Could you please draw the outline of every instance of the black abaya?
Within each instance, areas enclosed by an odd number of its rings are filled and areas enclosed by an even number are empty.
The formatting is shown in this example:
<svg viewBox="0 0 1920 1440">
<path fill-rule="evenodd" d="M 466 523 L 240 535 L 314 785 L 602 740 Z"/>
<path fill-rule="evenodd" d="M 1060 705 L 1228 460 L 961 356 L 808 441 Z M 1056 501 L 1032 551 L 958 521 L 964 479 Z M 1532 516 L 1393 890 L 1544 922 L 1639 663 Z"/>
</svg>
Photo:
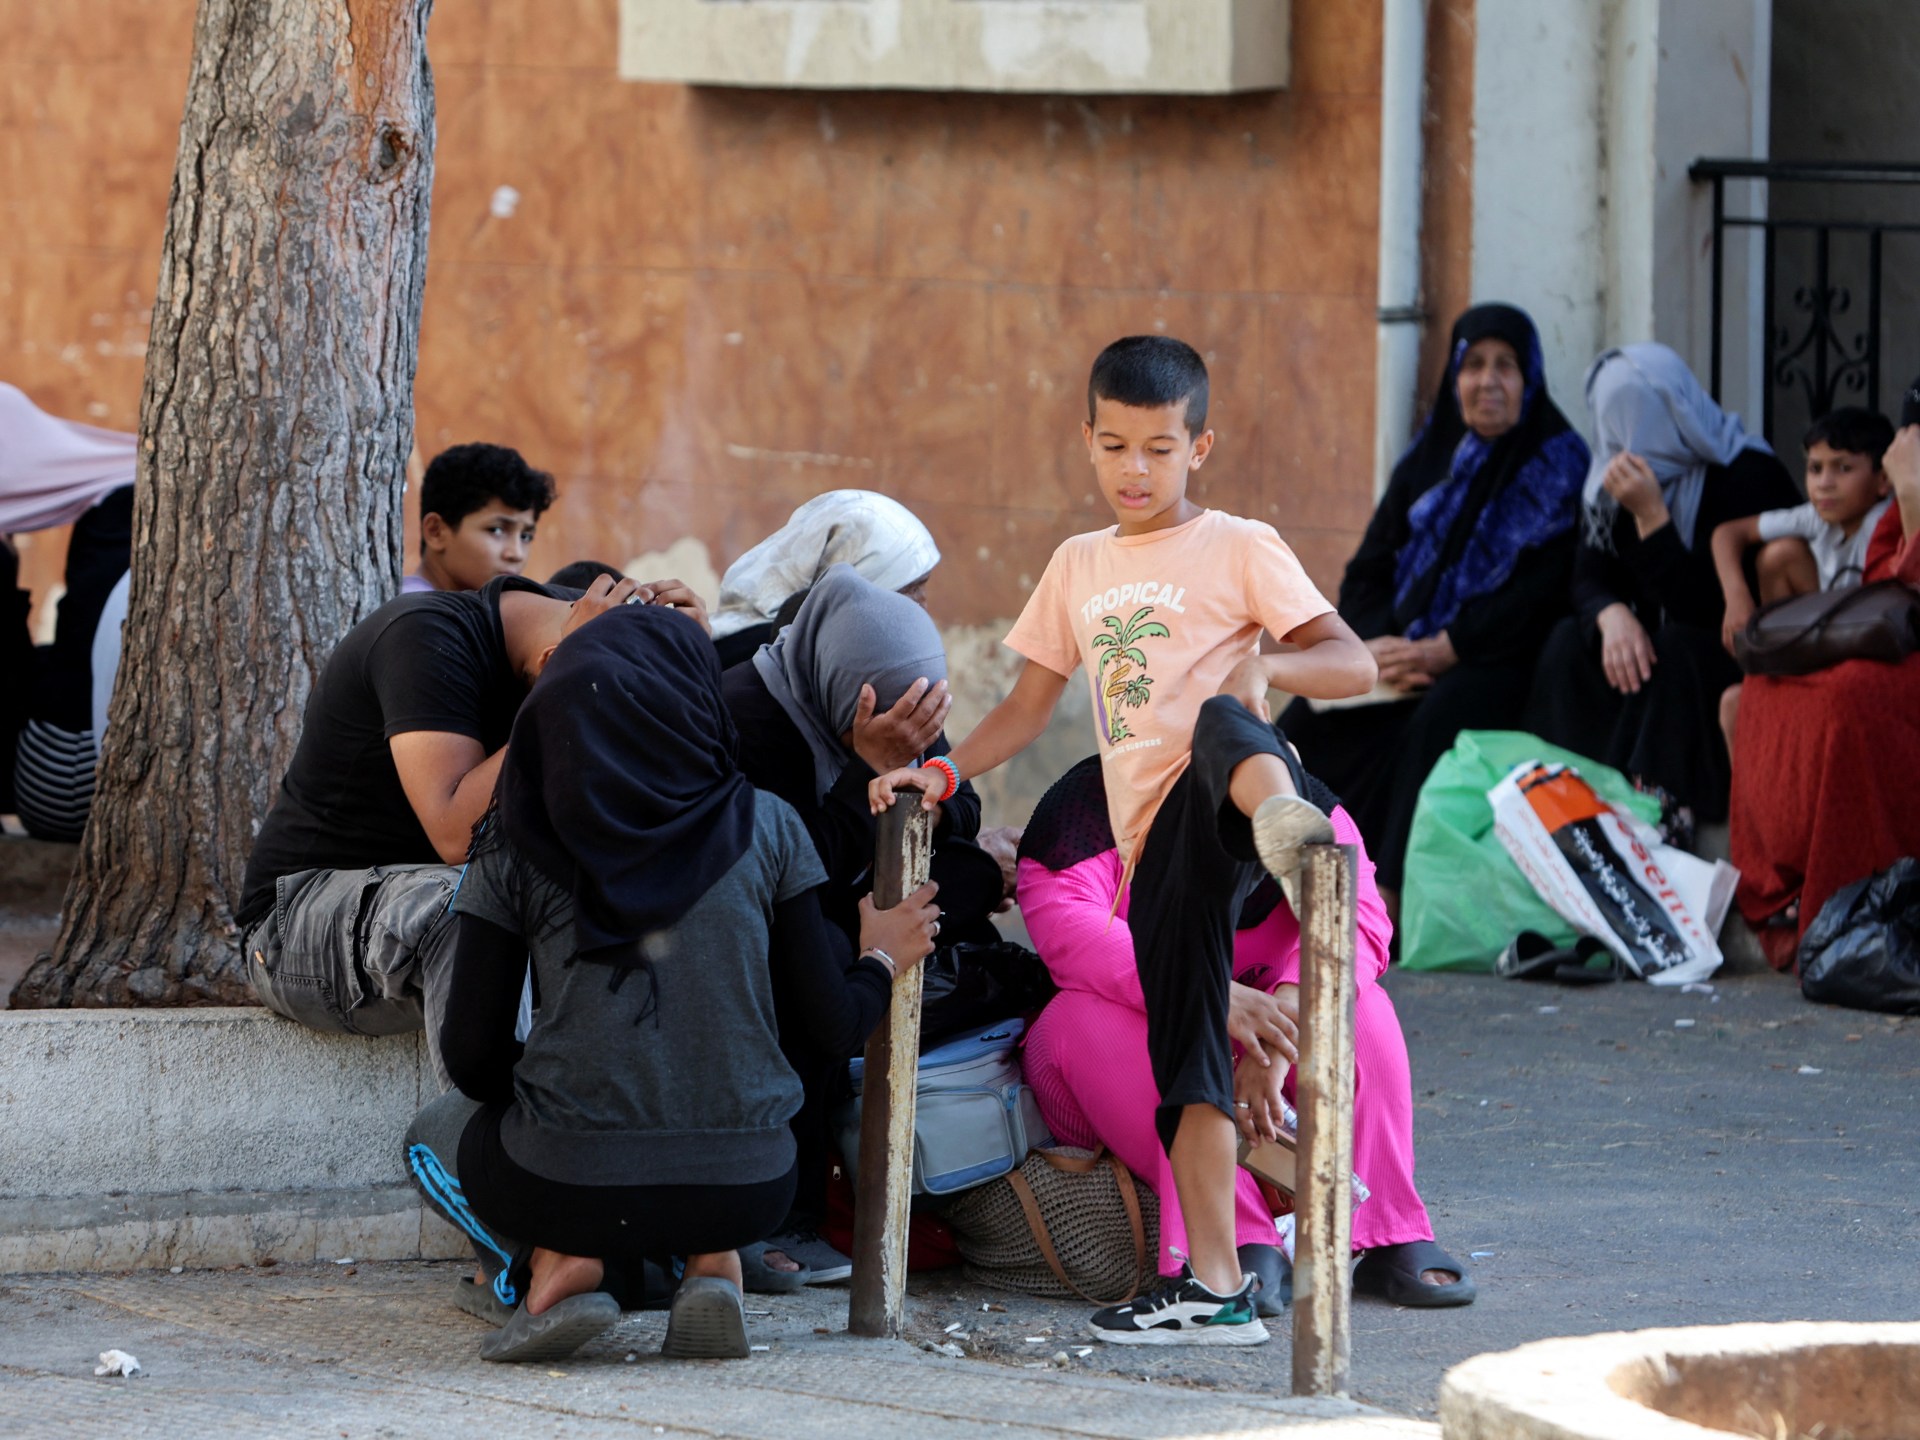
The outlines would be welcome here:
<svg viewBox="0 0 1920 1440">
<path fill-rule="evenodd" d="M 1716 823 L 1726 818 L 1731 766 L 1717 717 L 1722 692 L 1742 677 L 1719 641 L 1724 601 L 1711 553 L 1712 530 L 1724 522 L 1801 503 L 1801 497 L 1777 457 L 1749 448 L 1724 467 L 1707 468 L 1692 547 L 1685 546 L 1671 522 L 1642 539 L 1631 515 L 1621 512 L 1613 521 L 1611 551 L 1582 543 L 1574 569 L 1575 615 L 1559 623 L 1543 652 L 1525 713 L 1525 728 L 1556 745 L 1603 762 L 1691 807 L 1698 822 Z M 1656 655 L 1652 678 L 1636 695 L 1623 695 L 1608 684 L 1601 661 L 1597 615 L 1613 603 L 1626 603 L 1647 629 Z"/>
</svg>

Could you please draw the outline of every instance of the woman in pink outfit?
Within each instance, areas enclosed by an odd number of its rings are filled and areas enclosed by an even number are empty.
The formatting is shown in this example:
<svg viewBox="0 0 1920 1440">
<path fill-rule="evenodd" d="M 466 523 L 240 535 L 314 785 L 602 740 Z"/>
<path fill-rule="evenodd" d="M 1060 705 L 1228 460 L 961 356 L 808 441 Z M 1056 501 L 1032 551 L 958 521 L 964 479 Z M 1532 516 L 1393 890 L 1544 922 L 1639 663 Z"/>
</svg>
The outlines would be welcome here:
<svg viewBox="0 0 1920 1440">
<path fill-rule="evenodd" d="M 1148 1062 L 1145 1007 L 1128 922 L 1128 896 L 1119 896 L 1123 868 L 1109 828 L 1098 761 L 1089 759 L 1072 770 L 1044 796 L 1027 830 L 1018 869 L 1018 903 L 1033 940 L 1061 991 L 1029 1030 L 1024 1074 L 1057 1141 L 1074 1146 L 1106 1145 L 1162 1199 L 1160 1273 L 1178 1274 L 1186 1235 L 1168 1159 L 1154 1127 L 1158 1094 Z M 1368 1252 L 1355 1275 L 1355 1288 L 1410 1305 L 1460 1305 L 1473 1300 L 1475 1285 L 1462 1266 L 1435 1245 L 1427 1212 L 1415 1188 L 1409 1060 L 1396 1012 L 1378 980 L 1387 967 L 1392 928 L 1357 828 L 1322 785 L 1301 773 L 1301 793 L 1328 808 L 1338 840 L 1359 846 L 1356 1027 L 1355 1169 L 1372 1194 L 1353 1214 L 1353 1249 Z M 1272 993 L 1296 1015 L 1299 974 L 1301 933 L 1295 916 L 1270 880 L 1248 900 L 1235 941 L 1234 1014 L 1251 1022 Z M 1290 1292 L 1290 1269 L 1278 1252 L 1275 1222 L 1251 1174 L 1240 1172 L 1237 1187 L 1237 1236 L 1243 1268 L 1263 1275 L 1262 1313 L 1278 1314 Z"/>
</svg>

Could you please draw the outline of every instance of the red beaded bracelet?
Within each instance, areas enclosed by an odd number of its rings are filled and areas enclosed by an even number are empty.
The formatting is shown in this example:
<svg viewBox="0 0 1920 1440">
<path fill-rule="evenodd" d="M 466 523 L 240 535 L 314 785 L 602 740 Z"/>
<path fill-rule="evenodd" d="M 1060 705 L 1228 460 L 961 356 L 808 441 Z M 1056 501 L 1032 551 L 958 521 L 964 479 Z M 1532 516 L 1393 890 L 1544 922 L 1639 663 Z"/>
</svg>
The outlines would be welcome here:
<svg viewBox="0 0 1920 1440">
<path fill-rule="evenodd" d="M 922 761 L 922 768 L 938 768 L 947 776 L 948 784 L 944 792 L 935 798 L 937 802 L 943 802 L 951 798 L 958 790 L 960 783 L 960 776 L 956 765 L 945 756 L 932 756 Z"/>
</svg>

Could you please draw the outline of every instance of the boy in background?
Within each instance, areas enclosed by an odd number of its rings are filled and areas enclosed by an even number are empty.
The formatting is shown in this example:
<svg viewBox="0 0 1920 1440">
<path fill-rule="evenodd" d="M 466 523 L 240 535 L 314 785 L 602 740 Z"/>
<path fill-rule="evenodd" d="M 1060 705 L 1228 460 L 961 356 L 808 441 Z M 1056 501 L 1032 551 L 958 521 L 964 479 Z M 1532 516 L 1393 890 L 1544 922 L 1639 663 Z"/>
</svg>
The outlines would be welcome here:
<svg viewBox="0 0 1920 1440">
<path fill-rule="evenodd" d="M 556 491 L 552 476 L 529 465 L 516 450 L 498 445 L 475 443 L 450 447 L 429 463 L 421 485 L 421 546 L 418 572 L 403 578 L 402 593 L 477 590 L 497 576 L 522 574 L 540 515 L 554 502 Z"/>
<path fill-rule="evenodd" d="M 1712 552 L 1726 601 L 1722 640 L 1729 653 L 1757 607 L 1811 593 L 1844 590 L 1860 585 L 1868 542 L 1891 500 L 1882 458 L 1894 439 L 1894 427 L 1883 415 L 1862 407 L 1840 407 L 1814 423 L 1804 437 L 1806 504 L 1729 521 L 1715 528 Z M 1731 753 L 1741 686 L 1733 685 L 1722 694 L 1721 723 Z M 1746 557 L 1754 546 L 1761 546 L 1755 566 L 1759 597 L 1746 581 Z"/>
<path fill-rule="evenodd" d="M 1095 1314 L 1092 1333 L 1114 1343 L 1253 1345 L 1269 1338 L 1252 1299 L 1257 1280 L 1240 1270 L 1233 1219 L 1237 1129 L 1251 1139 L 1277 1137 L 1286 1063 L 1233 1065 L 1228 1024 L 1234 924 L 1244 898 L 1267 872 L 1296 900 L 1301 846 L 1334 838 L 1328 817 L 1296 793 L 1268 707 L 1268 687 L 1328 700 L 1367 693 L 1378 675 L 1372 656 L 1313 585 L 1272 526 L 1196 506 L 1185 490 L 1211 450 L 1206 364 L 1190 346 L 1166 336 L 1134 336 L 1114 342 L 1094 362 L 1083 434 L 1099 487 L 1118 524 L 1061 544 L 1006 642 L 1027 660 L 1012 691 L 952 753 L 875 779 L 869 795 L 876 814 L 890 806 L 896 789 L 918 789 L 929 809 L 970 779 L 1010 759 L 1042 734 L 1075 667 L 1088 671 L 1109 814 L 1132 889 L 1130 920 L 1146 1005 L 1150 1059 L 1161 1099 L 1155 1124 L 1167 1149 L 1192 1248 L 1185 1270 L 1150 1293 Z M 1293 647 L 1282 654 L 1259 654 L 1262 629 Z"/>
</svg>

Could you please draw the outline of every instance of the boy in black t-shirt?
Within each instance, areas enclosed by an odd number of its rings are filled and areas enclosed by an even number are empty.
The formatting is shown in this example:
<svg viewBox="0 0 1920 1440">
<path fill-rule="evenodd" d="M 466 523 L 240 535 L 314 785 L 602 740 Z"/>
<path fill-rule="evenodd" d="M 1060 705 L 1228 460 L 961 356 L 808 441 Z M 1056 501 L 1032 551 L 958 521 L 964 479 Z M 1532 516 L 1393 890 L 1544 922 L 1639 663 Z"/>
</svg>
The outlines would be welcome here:
<svg viewBox="0 0 1920 1440">
<path fill-rule="evenodd" d="M 405 595 L 378 610 L 345 636 L 322 671 L 307 705 L 300 742 L 250 856 L 236 919 L 243 930 L 249 977 L 266 1006 L 313 1029 L 334 1033 L 387 1034 L 416 1029 L 439 1012 L 436 978 L 446 909 L 474 826 L 490 801 L 515 714 L 530 685 L 568 632 L 606 610 L 629 601 L 674 605 L 706 624 L 701 602 L 680 582 L 598 581 L 576 602 L 517 577 L 500 577 L 477 591 Z M 425 1026 L 438 1071 L 436 1025 Z"/>
</svg>

